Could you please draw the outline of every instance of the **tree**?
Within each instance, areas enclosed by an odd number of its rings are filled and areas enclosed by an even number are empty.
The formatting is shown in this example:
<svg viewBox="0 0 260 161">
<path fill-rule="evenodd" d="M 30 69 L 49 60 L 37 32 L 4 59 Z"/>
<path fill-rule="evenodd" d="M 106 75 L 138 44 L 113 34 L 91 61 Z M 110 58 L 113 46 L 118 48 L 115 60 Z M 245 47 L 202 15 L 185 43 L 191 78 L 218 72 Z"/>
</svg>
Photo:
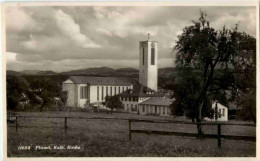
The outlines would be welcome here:
<svg viewBox="0 0 260 161">
<path fill-rule="evenodd" d="M 105 105 L 109 108 L 111 109 L 111 115 L 114 108 L 117 109 L 123 108 L 123 105 L 118 96 L 106 96 L 105 99 Z"/>
<path fill-rule="evenodd" d="M 61 100 L 63 104 L 63 105 L 67 105 L 68 93 L 67 91 L 61 91 L 60 96 L 61 96 Z"/>
<path fill-rule="evenodd" d="M 194 123 L 198 112 L 196 105 L 195 107 L 196 101 L 197 96 L 198 97 L 199 93 L 201 78 L 201 74 L 194 70 L 190 68 L 181 68 L 183 69 L 178 69 L 176 76 L 177 81 L 175 83 L 173 96 L 175 99 L 171 106 L 172 114 L 175 115 L 179 116 L 184 115 L 192 120 Z M 204 107 L 202 113 L 202 117 L 212 117 L 212 113 L 213 111 L 210 105 L 210 102 L 208 98 L 205 99 Z"/>
<path fill-rule="evenodd" d="M 21 99 L 23 94 L 27 94 L 28 93 L 29 85 L 27 81 L 21 76 L 13 76 L 9 75 L 11 76 L 7 76 L 7 109 L 14 109 L 18 106 L 19 102 Z"/>
<path fill-rule="evenodd" d="M 39 101 L 41 105 L 40 108 L 40 112 L 44 110 L 42 109 L 47 105 L 51 103 L 52 103 L 54 96 L 58 95 L 57 94 L 57 89 L 54 82 L 52 80 L 42 77 L 40 77 L 33 80 L 30 85 L 31 89 L 32 95 L 34 95 L 34 98 L 38 98 L 38 101 L 40 98 L 40 101 Z"/>
<path fill-rule="evenodd" d="M 249 41 L 244 39 L 249 39 L 253 41 L 254 38 L 244 33 L 238 32 L 238 24 L 232 29 L 227 29 L 224 25 L 222 30 L 215 30 L 212 26 L 211 28 L 209 21 L 205 18 L 207 17 L 206 13 L 202 12 L 198 21 L 193 21 L 193 25 L 184 28 L 183 33 L 178 36 L 178 39 L 174 48 L 176 52 L 176 58 L 175 62 L 177 67 L 189 67 L 201 71 L 202 75 L 202 81 L 195 100 L 194 105 L 197 109 L 196 121 L 201 123 L 202 117 L 202 112 L 204 105 L 205 101 L 208 96 L 210 89 L 213 89 L 214 74 L 216 73 L 216 69 L 226 69 L 227 72 L 229 68 L 235 67 L 239 59 L 245 59 L 241 62 L 248 62 L 245 64 L 241 63 L 240 65 L 244 67 L 239 68 L 243 70 L 247 63 L 251 64 L 250 63 L 246 56 L 241 56 L 249 54 L 255 54 L 253 46 L 251 46 L 243 42 L 247 41 L 249 44 Z M 202 130 L 200 126 L 198 126 L 198 132 L 202 134 Z"/>
</svg>

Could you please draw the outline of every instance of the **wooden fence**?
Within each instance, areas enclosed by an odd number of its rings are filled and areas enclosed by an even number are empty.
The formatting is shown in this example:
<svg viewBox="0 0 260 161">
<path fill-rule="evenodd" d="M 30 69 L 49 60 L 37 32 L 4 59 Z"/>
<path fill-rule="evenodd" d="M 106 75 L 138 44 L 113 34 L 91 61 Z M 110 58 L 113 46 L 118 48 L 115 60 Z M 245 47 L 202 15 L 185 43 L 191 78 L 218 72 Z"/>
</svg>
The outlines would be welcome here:
<svg viewBox="0 0 260 161">
<path fill-rule="evenodd" d="M 230 126 L 251 126 L 255 127 L 257 125 L 251 124 L 244 124 L 226 123 L 220 122 L 222 123 L 214 122 L 206 122 L 196 123 L 181 121 L 160 120 L 153 120 L 133 119 L 114 118 L 94 117 L 89 117 L 91 118 L 83 117 L 47 117 L 27 116 L 14 116 L 15 118 L 15 126 L 9 126 L 11 127 L 15 127 L 17 133 L 19 127 L 20 128 L 33 128 L 38 127 L 43 128 L 43 127 L 37 126 L 20 126 L 18 123 L 18 118 L 55 118 L 64 119 L 64 130 L 65 134 L 67 133 L 68 125 L 68 119 L 76 119 L 97 120 L 123 120 L 128 121 L 128 129 L 129 141 L 133 140 L 132 139 L 132 133 L 142 133 L 146 134 L 169 135 L 179 136 L 188 137 L 197 137 L 210 138 L 217 139 L 218 141 L 218 147 L 221 148 L 221 138 L 235 140 L 256 141 L 256 137 L 254 136 L 247 136 L 227 135 L 222 135 L 221 132 L 221 126 L 225 125 Z M 174 132 L 165 131 L 143 130 L 132 130 L 131 126 L 133 122 L 137 122 L 156 123 L 163 123 L 184 124 L 190 124 L 198 126 L 217 126 L 217 134 L 204 134 L 200 135 L 197 133 Z M 50 127 L 45 127 L 46 128 L 52 128 Z"/>
<path fill-rule="evenodd" d="M 222 123 L 214 122 L 206 122 L 196 123 L 180 121 L 175 121 L 155 120 L 146 120 L 134 119 L 130 119 L 128 120 L 129 128 L 129 140 L 133 139 L 132 138 L 132 133 L 142 133 L 147 134 L 170 135 L 180 136 L 189 137 L 193 137 L 214 138 L 218 140 L 218 147 L 221 148 L 221 138 L 235 140 L 255 141 L 256 141 L 256 137 L 252 136 L 245 136 L 227 135 L 222 135 L 221 132 L 221 127 L 222 125 L 235 126 L 233 125 L 240 126 L 251 126 L 255 127 L 257 125 L 249 124 L 238 124 L 226 123 L 220 122 Z M 198 133 L 194 133 L 176 132 L 163 131 L 143 130 L 135 130 L 131 129 L 131 123 L 133 122 L 137 122 L 156 123 L 166 123 L 185 124 L 190 124 L 198 126 L 204 126 L 202 125 L 211 126 L 217 126 L 217 134 L 205 134 L 199 135 Z"/>
</svg>

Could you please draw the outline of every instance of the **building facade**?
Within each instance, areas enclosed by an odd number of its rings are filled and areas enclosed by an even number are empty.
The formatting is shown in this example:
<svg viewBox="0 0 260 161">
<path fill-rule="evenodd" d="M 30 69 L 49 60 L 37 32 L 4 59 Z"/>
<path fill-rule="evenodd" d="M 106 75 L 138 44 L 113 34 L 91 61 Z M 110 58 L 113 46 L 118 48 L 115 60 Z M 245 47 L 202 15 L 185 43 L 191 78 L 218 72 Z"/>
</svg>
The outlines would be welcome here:
<svg viewBox="0 0 260 161">
<path fill-rule="evenodd" d="M 139 113 L 139 114 L 144 115 L 153 115 L 166 116 L 170 116 L 171 113 L 170 106 L 172 104 L 173 100 L 168 98 L 160 98 L 156 97 L 158 98 L 149 98 L 149 99 L 144 101 L 140 103 L 138 107 Z"/>
<path fill-rule="evenodd" d="M 82 108 L 88 105 L 93 104 L 98 104 L 104 102 L 106 96 L 113 96 L 123 92 L 129 89 L 132 89 L 133 87 L 134 82 L 130 80 L 125 78 L 111 77 L 97 77 L 77 76 L 72 76 L 62 84 L 63 91 L 67 91 L 67 106 L 76 107 L 80 107 Z"/>
<path fill-rule="evenodd" d="M 228 121 L 228 107 L 222 104 L 215 100 L 216 101 L 212 101 L 212 108 L 214 112 L 212 120 L 211 118 L 205 118 L 205 120 L 210 121 Z"/>
<path fill-rule="evenodd" d="M 147 87 L 141 86 L 143 85 L 137 84 L 139 85 L 134 85 L 133 88 L 119 94 L 117 95 L 121 98 L 120 99 L 124 106 L 124 110 L 131 113 L 135 113 L 139 114 L 138 105 L 143 102 L 150 99 L 151 98 L 163 98 L 164 96 L 163 94 L 156 92 L 153 90 Z"/>
</svg>

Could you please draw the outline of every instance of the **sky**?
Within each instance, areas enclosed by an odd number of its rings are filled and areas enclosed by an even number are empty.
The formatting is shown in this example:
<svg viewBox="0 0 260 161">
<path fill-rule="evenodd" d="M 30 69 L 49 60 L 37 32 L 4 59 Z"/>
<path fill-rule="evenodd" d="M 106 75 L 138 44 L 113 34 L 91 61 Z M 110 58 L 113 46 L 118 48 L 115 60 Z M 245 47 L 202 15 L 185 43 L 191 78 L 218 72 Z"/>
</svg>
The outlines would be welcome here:
<svg viewBox="0 0 260 161">
<path fill-rule="evenodd" d="M 256 11 L 255 7 L 202 7 L 196 6 L 190 7 L 186 6 L 180 7 L 167 6 L 141 7 L 111 6 L 107 7 L 95 6 L 10 6 L 5 9 L 6 35 L 6 46 L 7 70 L 13 70 L 17 71 L 28 70 L 50 70 L 58 72 L 96 67 L 127 68 L 138 68 L 139 60 L 139 41 L 147 40 L 147 33 L 151 34 L 150 39 L 158 42 L 159 68 L 168 67 L 174 67 L 174 59 L 175 55 L 173 49 L 178 35 L 182 33 L 183 28 L 192 24 L 192 20 L 198 20 L 201 10 L 206 12 L 211 26 L 217 29 L 221 29 L 225 25 L 229 28 L 234 28 L 235 24 L 239 23 L 239 30 L 256 37 Z"/>
</svg>

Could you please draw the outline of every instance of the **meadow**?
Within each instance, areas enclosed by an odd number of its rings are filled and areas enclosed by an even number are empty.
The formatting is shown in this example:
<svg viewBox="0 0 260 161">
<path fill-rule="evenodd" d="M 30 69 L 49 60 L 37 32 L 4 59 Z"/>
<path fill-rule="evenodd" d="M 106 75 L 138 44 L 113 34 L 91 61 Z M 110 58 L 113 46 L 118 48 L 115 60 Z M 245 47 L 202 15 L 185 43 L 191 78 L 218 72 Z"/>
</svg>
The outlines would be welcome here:
<svg viewBox="0 0 260 161">
<path fill-rule="evenodd" d="M 217 139 L 201 139 L 190 137 L 167 136 L 159 135 L 132 134 L 132 141 L 128 139 L 128 120 L 92 120 L 69 118 L 67 121 L 68 128 L 65 134 L 64 125 L 64 119 L 60 118 L 18 118 L 18 124 L 25 127 L 18 128 L 17 132 L 14 126 L 15 124 L 8 123 L 7 133 L 7 152 L 9 157 L 159 157 L 248 157 L 252 157 L 256 156 L 256 143 L 251 141 L 230 140 L 222 139 L 222 145 L 221 149 L 217 148 Z M 127 119 L 131 118 L 150 119 L 167 119 L 183 121 L 190 121 L 183 117 L 176 117 L 142 116 L 134 114 L 124 113 L 115 113 L 111 114 L 105 113 L 75 112 L 64 112 L 66 111 L 56 112 L 18 112 L 18 115 L 25 116 L 56 117 L 109 117 Z M 136 122 L 132 124 L 132 129 L 140 129 L 185 132 L 196 133 L 197 129 L 195 125 L 187 124 L 165 123 L 144 123 Z M 248 126 L 226 125 L 222 127 L 222 134 L 249 136 L 256 136 L 256 127 Z M 217 133 L 217 126 L 203 126 L 204 133 L 213 134 Z M 30 146 L 30 150 L 20 150 L 21 146 Z M 51 147 L 51 149 L 35 149 L 36 146 L 43 147 Z M 77 149 L 67 149 L 68 146 L 77 146 Z M 59 147 L 64 147 L 66 148 L 54 149 L 54 146 Z M 232 123 L 239 121 L 229 121 Z M 245 123 L 241 121 L 240 123 Z"/>
</svg>

